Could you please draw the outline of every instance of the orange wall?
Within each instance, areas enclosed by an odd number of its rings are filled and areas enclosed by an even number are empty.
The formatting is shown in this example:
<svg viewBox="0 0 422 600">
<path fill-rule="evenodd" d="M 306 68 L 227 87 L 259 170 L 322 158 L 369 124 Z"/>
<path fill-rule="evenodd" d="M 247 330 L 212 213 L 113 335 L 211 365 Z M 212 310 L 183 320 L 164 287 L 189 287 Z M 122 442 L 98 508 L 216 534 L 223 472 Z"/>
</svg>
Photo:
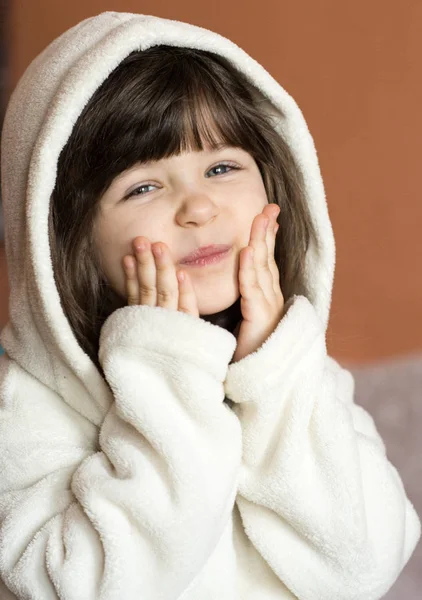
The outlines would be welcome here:
<svg viewBox="0 0 422 600">
<path fill-rule="evenodd" d="M 189 22 L 214 30 L 230 38 L 260 62 L 295 98 L 304 112 L 318 149 L 337 246 L 337 262 L 331 319 L 328 334 L 328 351 L 335 357 L 350 363 L 368 361 L 422 350 L 422 247 L 421 243 L 422 207 L 420 188 L 422 121 L 421 113 L 422 99 L 422 2 L 418 0 L 378 0 L 341 3 L 336 0 L 298 0 L 289 3 L 272 0 L 201 3 L 193 0 L 125 0 L 75 0 L 68 2 L 53 0 L 24 0 L 13 3 L 10 21 L 12 89 L 29 63 L 53 38 L 82 19 L 106 10 L 136 12 Z M 2 305 L 0 326 L 7 320 L 7 307 Z M 4 265 L 0 260 L 0 283 L 5 287 Z"/>
</svg>

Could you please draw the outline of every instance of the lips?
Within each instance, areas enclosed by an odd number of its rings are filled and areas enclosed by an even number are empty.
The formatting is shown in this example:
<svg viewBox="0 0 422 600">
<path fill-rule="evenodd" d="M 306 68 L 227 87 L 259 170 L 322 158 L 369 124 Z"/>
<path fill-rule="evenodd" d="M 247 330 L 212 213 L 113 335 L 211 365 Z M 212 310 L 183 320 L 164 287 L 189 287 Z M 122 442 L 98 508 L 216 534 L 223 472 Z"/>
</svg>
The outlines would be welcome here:
<svg viewBox="0 0 422 600">
<path fill-rule="evenodd" d="M 232 247 L 229 245 L 210 245 L 203 247 L 198 248 L 180 260 L 180 264 L 188 264 L 202 258 L 204 258 L 219 254 L 227 251 Z"/>
</svg>

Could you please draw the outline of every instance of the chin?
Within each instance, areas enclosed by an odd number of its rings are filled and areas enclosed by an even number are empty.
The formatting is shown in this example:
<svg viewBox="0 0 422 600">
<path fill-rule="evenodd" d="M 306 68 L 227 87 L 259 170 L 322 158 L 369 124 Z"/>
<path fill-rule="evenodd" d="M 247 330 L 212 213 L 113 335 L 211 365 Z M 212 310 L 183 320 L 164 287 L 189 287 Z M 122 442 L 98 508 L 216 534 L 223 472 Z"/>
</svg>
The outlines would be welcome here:
<svg viewBox="0 0 422 600">
<path fill-rule="evenodd" d="M 204 299 L 198 298 L 198 307 L 200 316 L 209 316 L 216 315 L 232 307 L 234 303 L 238 300 L 240 295 L 237 289 L 228 294 L 218 293 L 214 294 L 219 297 L 217 302 L 215 297 L 210 299 Z"/>
</svg>

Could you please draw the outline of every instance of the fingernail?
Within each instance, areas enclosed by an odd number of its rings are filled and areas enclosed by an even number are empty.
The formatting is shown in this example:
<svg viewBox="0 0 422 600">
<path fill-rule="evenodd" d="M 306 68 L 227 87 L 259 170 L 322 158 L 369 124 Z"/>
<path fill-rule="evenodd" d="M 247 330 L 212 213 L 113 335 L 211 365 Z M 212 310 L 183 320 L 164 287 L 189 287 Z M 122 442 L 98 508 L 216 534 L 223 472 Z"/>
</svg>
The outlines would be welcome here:
<svg viewBox="0 0 422 600">
<path fill-rule="evenodd" d="M 140 252 L 145 250 L 147 247 L 147 245 L 143 242 L 137 242 L 135 245 L 135 249 Z"/>
<path fill-rule="evenodd" d="M 159 257 L 162 256 L 163 252 L 163 251 L 162 247 L 155 247 L 155 245 L 152 249 L 153 252 L 155 256 Z"/>
<path fill-rule="evenodd" d="M 132 270 L 133 266 L 132 259 L 129 257 L 125 257 L 124 262 L 123 260 L 124 265 L 127 270 Z"/>
</svg>

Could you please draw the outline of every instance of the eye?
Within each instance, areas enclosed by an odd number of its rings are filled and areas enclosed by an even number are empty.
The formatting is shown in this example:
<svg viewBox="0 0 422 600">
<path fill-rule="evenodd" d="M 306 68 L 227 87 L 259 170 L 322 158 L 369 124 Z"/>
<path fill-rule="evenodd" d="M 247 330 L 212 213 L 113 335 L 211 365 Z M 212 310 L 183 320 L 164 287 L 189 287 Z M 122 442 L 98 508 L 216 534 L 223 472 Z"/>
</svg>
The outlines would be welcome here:
<svg viewBox="0 0 422 600">
<path fill-rule="evenodd" d="M 144 189 L 145 188 L 149 188 L 158 187 L 153 184 L 147 183 L 148 184 L 143 184 L 133 189 L 130 193 L 125 196 L 125 200 L 133 196 L 145 195 L 149 191 L 145 192 L 139 191 Z"/>
<path fill-rule="evenodd" d="M 217 175 L 224 175 L 232 170 L 240 170 L 240 167 L 231 163 L 219 163 L 213 167 L 207 172 L 206 177 L 210 177 L 207 175 L 213 171 L 220 170 L 220 172 L 217 172 Z M 222 167 L 223 168 L 223 172 L 221 172 Z M 224 170 L 224 169 L 229 169 L 225 171 Z"/>
</svg>

